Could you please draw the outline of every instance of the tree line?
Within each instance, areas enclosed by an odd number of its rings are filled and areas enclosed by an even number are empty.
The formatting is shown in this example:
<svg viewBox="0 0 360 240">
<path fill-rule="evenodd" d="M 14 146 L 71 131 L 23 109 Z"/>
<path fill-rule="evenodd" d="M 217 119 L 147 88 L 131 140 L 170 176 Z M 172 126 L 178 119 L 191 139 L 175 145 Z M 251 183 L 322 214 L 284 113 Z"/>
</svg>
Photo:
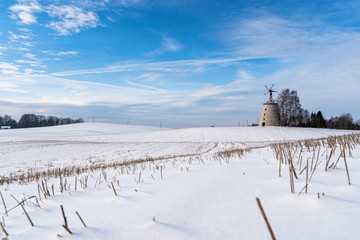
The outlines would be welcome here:
<svg viewBox="0 0 360 240">
<path fill-rule="evenodd" d="M 300 100 L 295 90 L 283 89 L 278 96 L 277 101 L 279 106 L 280 114 L 280 122 L 281 126 L 298 127 L 326 128 L 337 129 L 347 129 L 360 130 L 360 120 L 355 122 L 351 114 L 349 113 L 345 113 L 339 116 L 333 117 L 327 120 L 324 117 L 321 111 L 309 113 L 309 110 L 303 109 L 300 103 Z"/>
<path fill-rule="evenodd" d="M 60 125 L 70 124 L 77 123 L 82 123 L 85 121 L 81 118 L 79 118 L 74 120 L 70 118 L 60 118 L 53 116 L 47 116 L 31 114 L 23 114 L 18 122 L 9 115 L 4 115 L 3 118 L 0 114 L 0 126 L 9 126 L 12 128 L 21 128 L 42 127 Z"/>
</svg>

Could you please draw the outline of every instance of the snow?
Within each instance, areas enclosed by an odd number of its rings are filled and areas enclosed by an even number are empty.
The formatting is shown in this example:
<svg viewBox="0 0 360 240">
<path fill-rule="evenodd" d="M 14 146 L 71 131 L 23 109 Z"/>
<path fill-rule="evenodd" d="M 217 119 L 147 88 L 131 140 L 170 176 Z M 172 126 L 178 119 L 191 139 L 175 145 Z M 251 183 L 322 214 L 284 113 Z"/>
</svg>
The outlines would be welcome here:
<svg viewBox="0 0 360 240">
<path fill-rule="evenodd" d="M 80 239 L 270 239 L 270 235 L 254 198 L 259 197 L 276 237 L 280 239 L 357 239 L 357 220 L 360 213 L 360 150 L 358 146 L 352 150 L 353 157 L 346 156 L 352 185 L 348 185 L 344 161 L 340 161 L 337 168 L 324 171 L 325 159 L 329 152 L 322 148 L 321 162 L 309 185 L 308 193 L 299 193 L 305 184 L 305 174 L 299 175 L 299 179 L 295 180 L 295 195 L 290 192 L 289 174 L 287 166 L 283 166 L 281 179 L 279 175 L 279 163 L 270 147 L 270 143 L 318 138 L 360 132 L 322 129 L 267 127 L 250 127 L 167 129 L 142 126 L 90 123 L 62 126 L 0 131 L 0 175 L 7 176 L 33 168 L 38 170 L 76 165 L 86 165 L 96 162 L 110 163 L 117 161 L 123 162 L 150 157 L 167 157 L 168 159 L 142 163 L 137 166 L 93 171 L 76 176 L 78 188 L 75 192 L 75 176 L 66 177 L 70 189 L 60 193 L 59 178 L 47 179 L 50 192 L 52 183 L 56 194 L 40 199 L 36 182 L 7 184 L 0 187 L 8 210 L 17 204 L 11 195 L 20 200 L 26 197 L 37 196 L 41 209 L 37 206 L 35 197 L 28 199 L 24 206 L 35 225 L 31 227 L 20 206 L 15 208 L 6 215 L 4 207 L 0 204 L 6 231 L 10 234 L 9 239 L 55 239 L 59 238 Z M 233 156 L 228 160 L 215 157 L 217 152 L 259 146 L 241 157 Z M 63 205 L 72 236 L 63 227 L 64 222 L 59 205 Z M 86 189 L 82 188 L 80 182 L 88 175 L 88 185 Z M 77 210 L 88 227 L 84 227 L 75 213 Z M 312 152 L 303 152 L 304 159 L 312 157 Z M 112 181 L 117 193 L 116 197 L 111 186 Z M 341 152 L 337 148 L 336 159 Z"/>
</svg>

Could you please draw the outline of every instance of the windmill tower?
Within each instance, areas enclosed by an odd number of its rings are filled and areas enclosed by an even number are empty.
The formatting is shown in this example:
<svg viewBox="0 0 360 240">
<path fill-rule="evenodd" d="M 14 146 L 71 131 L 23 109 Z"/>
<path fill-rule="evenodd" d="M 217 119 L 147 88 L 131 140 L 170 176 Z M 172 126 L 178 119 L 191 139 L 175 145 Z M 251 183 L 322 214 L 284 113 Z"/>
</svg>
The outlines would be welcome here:
<svg viewBox="0 0 360 240">
<path fill-rule="evenodd" d="M 272 89 L 274 85 L 274 84 L 269 88 L 266 86 L 265 86 L 268 91 L 263 95 L 265 95 L 269 93 L 269 101 L 263 104 L 263 109 L 260 121 L 260 126 L 279 126 L 280 124 L 280 114 L 278 104 L 273 101 L 273 99 L 272 92 L 278 92 Z"/>
</svg>

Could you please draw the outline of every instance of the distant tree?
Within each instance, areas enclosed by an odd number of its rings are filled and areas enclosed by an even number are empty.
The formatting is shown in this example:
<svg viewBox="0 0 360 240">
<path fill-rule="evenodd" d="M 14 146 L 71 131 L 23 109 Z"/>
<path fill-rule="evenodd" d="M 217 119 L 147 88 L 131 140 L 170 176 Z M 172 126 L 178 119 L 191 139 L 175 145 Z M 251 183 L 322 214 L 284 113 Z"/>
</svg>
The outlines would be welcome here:
<svg viewBox="0 0 360 240">
<path fill-rule="evenodd" d="M 18 123 L 18 127 L 21 128 L 38 127 L 40 126 L 39 121 L 39 119 L 37 115 L 33 114 L 23 114 Z"/>
<path fill-rule="evenodd" d="M 326 127 L 332 129 L 337 129 L 339 128 L 339 124 L 338 117 L 331 117 L 326 123 Z"/>
<path fill-rule="evenodd" d="M 0 126 L 11 126 L 11 128 L 22 128 L 37 127 L 41 127 L 59 125 L 69 124 L 76 123 L 82 123 L 85 121 L 81 118 L 77 118 L 79 119 L 74 120 L 70 118 L 59 118 L 54 116 L 50 116 L 46 117 L 43 115 L 27 114 L 23 114 L 20 119 L 17 123 L 16 120 L 12 119 L 10 115 L 5 115 L 3 118 L 0 114 Z"/>
<path fill-rule="evenodd" d="M 350 113 L 347 113 L 343 114 L 338 117 L 332 117 L 326 122 L 326 126 L 329 128 L 336 129 L 349 129 L 360 130 L 360 120 L 354 122 L 352 115 Z"/>
<path fill-rule="evenodd" d="M 291 91 L 288 89 L 283 89 L 278 96 L 277 101 L 279 105 L 281 126 L 298 126 L 303 125 L 307 121 L 307 117 L 308 113 L 303 110 L 300 103 L 300 100 L 297 94 L 297 91 L 293 90 Z"/>
<path fill-rule="evenodd" d="M 310 127 L 317 128 L 325 128 L 326 126 L 326 121 L 321 111 L 318 111 L 316 114 L 314 113 L 311 114 L 310 121 Z"/>
<path fill-rule="evenodd" d="M 360 130 L 360 119 L 358 120 L 357 120 L 355 124 L 355 128 L 356 130 Z"/>
<path fill-rule="evenodd" d="M 353 129 L 355 125 L 353 121 L 352 115 L 349 113 L 345 113 L 347 114 L 342 114 L 338 119 L 338 124 L 340 129 Z"/>
<path fill-rule="evenodd" d="M 79 118 L 75 120 L 74 123 L 84 123 L 85 121 L 81 118 Z"/>
<path fill-rule="evenodd" d="M 38 115 L 39 124 L 39 128 L 40 127 L 48 126 L 45 124 L 47 123 L 46 118 L 46 117 L 42 115 Z"/>
<path fill-rule="evenodd" d="M 5 115 L 3 118 L 3 126 L 11 126 L 11 128 L 15 128 L 17 127 L 17 123 L 16 120 L 12 119 L 10 115 Z"/>
<path fill-rule="evenodd" d="M 301 125 L 300 126 L 304 127 L 308 127 L 310 123 L 310 115 L 308 111 L 309 110 L 304 110 L 303 113 L 303 121 Z"/>
<path fill-rule="evenodd" d="M 47 119 L 47 125 L 45 126 L 53 126 L 57 125 L 57 117 L 53 116 L 48 116 Z"/>
</svg>

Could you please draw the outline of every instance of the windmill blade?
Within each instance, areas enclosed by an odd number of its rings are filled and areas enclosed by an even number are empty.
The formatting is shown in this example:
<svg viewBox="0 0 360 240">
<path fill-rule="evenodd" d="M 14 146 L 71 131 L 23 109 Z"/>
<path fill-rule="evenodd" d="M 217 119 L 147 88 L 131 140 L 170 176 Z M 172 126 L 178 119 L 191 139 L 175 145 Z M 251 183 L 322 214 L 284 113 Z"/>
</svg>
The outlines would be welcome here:
<svg viewBox="0 0 360 240">
<path fill-rule="evenodd" d="M 270 89 L 272 89 L 274 85 L 273 83 Z"/>
<path fill-rule="evenodd" d="M 267 88 L 270 92 L 270 90 L 265 84 L 266 90 Z"/>
</svg>

